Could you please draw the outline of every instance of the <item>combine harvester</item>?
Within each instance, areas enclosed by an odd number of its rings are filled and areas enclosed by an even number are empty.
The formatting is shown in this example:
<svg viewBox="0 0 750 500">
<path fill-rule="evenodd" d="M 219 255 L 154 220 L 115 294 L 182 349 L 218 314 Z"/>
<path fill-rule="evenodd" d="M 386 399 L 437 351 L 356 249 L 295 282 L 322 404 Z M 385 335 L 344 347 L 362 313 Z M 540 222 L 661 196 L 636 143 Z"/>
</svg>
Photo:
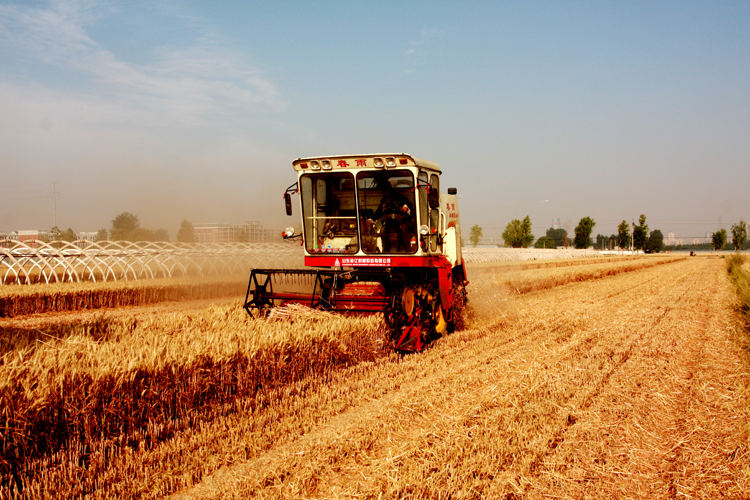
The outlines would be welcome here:
<svg viewBox="0 0 750 500">
<path fill-rule="evenodd" d="M 468 282 L 462 255 L 456 188 L 449 188 L 447 194 L 440 193 L 440 168 L 438 164 L 403 154 L 386 155 L 360 155 L 299 158 L 292 163 L 299 180 L 284 192 L 287 215 L 292 215 L 292 194 L 299 194 L 302 219 L 302 232 L 287 227 L 284 239 L 301 239 L 304 247 L 306 269 L 254 269 L 250 277 L 244 308 L 253 317 L 266 315 L 271 308 L 292 303 L 330 311 L 353 313 L 383 313 L 396 350 L 420 351 L 432 340 L 461 326 Z"/>
</svg>

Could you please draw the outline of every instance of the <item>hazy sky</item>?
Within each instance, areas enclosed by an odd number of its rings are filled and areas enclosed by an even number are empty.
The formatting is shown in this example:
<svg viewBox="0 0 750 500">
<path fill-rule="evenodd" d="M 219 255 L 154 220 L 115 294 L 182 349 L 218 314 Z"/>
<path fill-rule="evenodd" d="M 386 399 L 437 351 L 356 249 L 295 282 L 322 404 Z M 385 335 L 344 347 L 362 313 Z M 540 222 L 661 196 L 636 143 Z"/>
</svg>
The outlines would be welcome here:
<svg viewBox="0 0 750 500">
<path fill-rule="evenodd" d="M 474 223 L 483 226 L 485 236 L 497 238 L 510 220 L 530 215 L 537 238 L 558 218 L 574 227 L 586 215 L 598 222 L 593 233 L 614 234 L 618 223 L 646 214 L 650 227 L 691 239 L 750 216 L 750 2 L 632 1 L 342 2 L 224 1 L 0 2 L 0 231 L 52 228 L 54 182 L 57 193 L 57 224 L 83 232 L 111 226 L 111 219 L 125 210 L 138 215 L 144 228 L 166 228 L 174 239 L 180 223 L 261 221 L 268 227 L 283 227 L 291 222 L 283 213 L 282 191 L 296 180 L 290 161 L 298 157 L 355 153 L 404 152 L 439 163 L 444 171 L 442 187 L 457 186 L 464 234 Z"/>
</svg>

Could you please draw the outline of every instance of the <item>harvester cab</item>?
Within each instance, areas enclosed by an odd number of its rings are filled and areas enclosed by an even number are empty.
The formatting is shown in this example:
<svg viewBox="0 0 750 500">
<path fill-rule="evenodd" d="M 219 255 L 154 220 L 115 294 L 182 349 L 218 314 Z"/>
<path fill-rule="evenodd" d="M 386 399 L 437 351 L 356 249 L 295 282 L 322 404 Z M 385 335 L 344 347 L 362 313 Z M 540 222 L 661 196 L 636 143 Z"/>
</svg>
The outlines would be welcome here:
<svg viewBox="0 0 750 500">
<path fill-rule="evenodd" d="M 289 227 L 284 233 L 286 239 L 302 238 L 306 269 L 256 269 L 252 271 L 244 307 L 251 316 L 266 315 L 271 308 L 290 303 L 301 303 L 314 308 L 351 313 L 383 313 L 396 350 L 422 350 L 429 341 L 461 326 L 468 282 L 462 257 L 458 204 L 455 187 L 440 194 L 440 168 L 438 164 L 403 154 L 387 155 L 360 155 L 301 158 L 292 162 L 299 180 L 284 193 L 287 215 L 293 215 L 292 195 L 299 194 L 302 225 L 300 232 Z"/>
</svg>

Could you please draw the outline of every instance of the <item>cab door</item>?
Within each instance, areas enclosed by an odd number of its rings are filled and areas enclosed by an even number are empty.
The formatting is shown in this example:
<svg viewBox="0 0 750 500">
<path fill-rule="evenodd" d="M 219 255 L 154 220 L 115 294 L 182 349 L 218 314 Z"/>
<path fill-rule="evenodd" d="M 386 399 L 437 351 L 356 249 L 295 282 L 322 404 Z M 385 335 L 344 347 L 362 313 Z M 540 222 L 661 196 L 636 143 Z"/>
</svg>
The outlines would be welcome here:
<svg viewBox="0 0 750 500">
<path fill-rule="evenodd" d="M 430 209 L 430 248 L 431 252 L 437 252 L 442 253 L 443 249 L 444 219 L 441 217 L 439 197 L 440 190 L 439 183 L 439 175 L 435 174 L 431 174 L 430 179 L 430 185 L 428 198 Z"/>
</svg>

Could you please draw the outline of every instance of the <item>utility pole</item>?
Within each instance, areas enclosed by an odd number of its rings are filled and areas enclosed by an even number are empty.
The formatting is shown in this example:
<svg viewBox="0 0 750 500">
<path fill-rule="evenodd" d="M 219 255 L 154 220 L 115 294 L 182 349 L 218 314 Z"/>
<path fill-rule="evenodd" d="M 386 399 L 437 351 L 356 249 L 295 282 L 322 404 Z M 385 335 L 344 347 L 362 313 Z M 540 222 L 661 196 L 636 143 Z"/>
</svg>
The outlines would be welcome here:
<svg viewBox="0 0 750 500">
<path fill-rule="evenodd" d="M 56 182 L 53 182 L 53 227 L 57 227 L 56 216 L 56 194 L 57 196 L 56 187 Z"/>
</svg>

